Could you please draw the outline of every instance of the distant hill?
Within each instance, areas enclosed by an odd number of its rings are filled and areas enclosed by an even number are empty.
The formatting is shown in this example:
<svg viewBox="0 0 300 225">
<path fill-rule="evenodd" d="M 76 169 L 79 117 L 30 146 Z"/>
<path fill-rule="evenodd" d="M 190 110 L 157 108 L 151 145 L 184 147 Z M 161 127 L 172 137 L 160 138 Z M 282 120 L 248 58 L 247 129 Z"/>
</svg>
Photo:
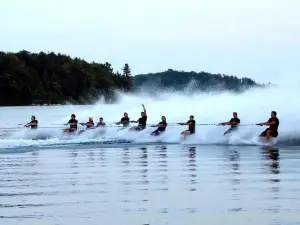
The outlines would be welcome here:
<svg viewBox="0 0 300 225">
<path fill-rule="evenodd" d="M 240 92 L 253 87 L 263 87 L 259 84 L 253 80 L 249 78 L 237 78 L 236 76 L 232 76 L 217 74 L 213 74 L 205 72 L 195 73 L 197 72 L 191 72 L 177 71 L 170 69 L 164 72 L 138 75 L 133 77 L 133 88 L 138 91 L 138 90 L 151 91 L 155 90 L 159 91 L 163 90 L 182 91 L 194 92 L 195 91 L 224 91 L 224 90 L 236 92 Z"/>
</svg>

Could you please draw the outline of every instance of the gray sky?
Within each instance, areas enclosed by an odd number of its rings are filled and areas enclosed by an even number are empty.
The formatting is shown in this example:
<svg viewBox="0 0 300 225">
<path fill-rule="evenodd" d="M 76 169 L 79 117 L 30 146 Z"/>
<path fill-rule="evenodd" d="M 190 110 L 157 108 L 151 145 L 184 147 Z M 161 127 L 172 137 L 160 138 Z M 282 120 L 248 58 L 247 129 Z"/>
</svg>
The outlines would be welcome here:
<svg viewBox="0 0 300 225">
<path fill-rule="evenodd" d="M 180 70 L 194 71 L 198 72 L 203 71 L 250 77 L 259 82 L 272 82 L 277 83 L 285 81 L 300 83 L 300 0 L 172 0 L 154 0 L 148 1 L 134 0 L 10 0 L 1 0 L 0 29 L 1 50 L 8 51 L 18 51 L 24 49 L 32 52 L 47 51 L 53 51 L 83 58 L 88 61 L 110 62 L 114 69 L 120 70 L 124 63 L 129 63 L 134 74 L 163 71 L 169 68 Z"/>
</svg>

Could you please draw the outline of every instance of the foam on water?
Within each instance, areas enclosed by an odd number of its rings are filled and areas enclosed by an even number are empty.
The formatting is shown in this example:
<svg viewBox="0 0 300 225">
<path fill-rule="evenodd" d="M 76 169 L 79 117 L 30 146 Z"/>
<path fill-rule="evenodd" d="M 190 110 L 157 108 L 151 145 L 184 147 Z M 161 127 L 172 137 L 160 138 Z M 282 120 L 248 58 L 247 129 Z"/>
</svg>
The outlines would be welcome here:
<svg viewBox="0 0 300 225">
<path fill-rule="evenodd" d="M 185 122 L 189 119 L 189 115 L 194 115 L 197 124 L 203 123 L 207 124 L 228 121 L 232 116 L 233 111 L 237 112 L 242 124 L 252 124 L 267 121 L 272 110 L 277 111 L 280 122 L 277 144 L 300 144 L 300 133 L 298 126 L 300 121 L 298 100 L 300 96 L 299 86 L 275 86 L 263 89 L 255 89 L 239 94 L 228 93 L 210 94 L 199 93 L 191 94 L 185 94 L 163 93 L 155 97 L 146 94 L 132 95 L 120 94 L 119 101 L 115 104 L 105 104 L 100 100 L 96 105 L 82 106 L 69 105 L 65 106 L 21 107 L 1 107 L 0 118 L 1 127 L 14 127 L 18 124 L 27 122 L 31 115 L 35 115 L 39 121 L 39 126 L 48 128 L 39 128 L 36 132 L 21 127 L 17 130 L 12 130 L 8 133 L 2 129 L 0 138 L 0 148 L 6 148 L 26 146 L 39 146 L 59 144 L 101 142 L 107 140 L 128 140 L 137 143 L 161 142 L 166 143 L 201 144 L 257 145 L 261 143 L 256 136 L 266 128 L 258 126 L 241 126 L 238 133 L 226 136 L 222 135 L 229 126 L 196 126 L 196 133 L 183 141 L 180 137 L 180 132 L 186 129 L 186 126 L 171 125 L 172 123 Z M 155 128 L 148 127 L 140 132 L 130 132 L 126 130 L 116 131 L 120 128 L 113 126 L 108 126 L 104 134 L 98 131 L 86 132 L 79 136 L 75 135 L 68 136 L 62 134 L 62 128 L 54 128 L 54 124 L 63 124 L 68 121 L 71 113 L 76 113 L 78 122 L 85 122 L 89 116 L 93 116 L 96 123 L 101 116 L 107 122 L 119 121 L 124 112 L 128 113 L 131 120 L 137 120 L 142 110 L 142 104 L 146 106 L 148 117 L 147 124 L 155 124 L 160 121 L 162 115 L 166 116 L 169 125 L 166 132 L 157 138 L 149 135 Z"/>
</svg>

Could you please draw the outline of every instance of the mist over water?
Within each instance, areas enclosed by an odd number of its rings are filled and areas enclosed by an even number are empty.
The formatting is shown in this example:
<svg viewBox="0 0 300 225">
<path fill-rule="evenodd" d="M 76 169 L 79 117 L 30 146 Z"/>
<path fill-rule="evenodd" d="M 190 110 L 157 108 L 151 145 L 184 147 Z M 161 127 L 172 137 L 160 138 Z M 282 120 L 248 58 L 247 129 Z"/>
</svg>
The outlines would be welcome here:
<svg viewBox="0 0 300 225">
<path fill-rule="evenodd" d="M 222 135 L 230 126 L 196 126 L 196 134 L 189 137 L 184 141 L 180 139 L 180 132 L 187 129 L 187 126 L 180 126 L 173 123 L 186 122 L 190 115 L 194 115 L 197 124 L 208 124 L 229 121 L 232 116 L 232 112 L 237 112 L 242 124 L 253 124 L 267 121 L 270 117 L 270 111 L 275 110 L 280 121 L 279 132 L 277 144 L 287 145 L 300 143 L 300 133 L 298 126 L 300 119 L 298 113 L 299 105 L 298 100 L 300 96 L 299 85 L 290 86 L 274 86 L 262 89 L 253 89 L 240 94 L 228 93 L 192 93 L 164 93 L 154 96 L 147 94 L 131 95 L 119 94 L 119 101 L 114 104 L 104 104 L 102 100 L 94 105 L 75 106 L 77 105 L 55 106 L 13 107 L 2 107 L 0 113 L 1 134 L 0 139 L 0 148 L 5 148 L 25 146 L 38 146 L 98 142 L 113 140 L 126 140 L 138 143 L 156 143 L 209 144 L 250 145 L 255 145 L 259 144 L 257 137 L 267 127 L 255 126 L 241 126 L 238 132 L 228 136 Z M 98 131 L 87 131 L 81 135 L 68 136 L 62 134 L 63 124 L 69 120 L 70 114 L 75 113 L 79 122 L 86 122 L 89 116 L 93 116 L 94 122 L 98 122 L 99 118 L 103 117 L 105 122 L 118 122 L 126 111 L 131 120 L 138 120 L 141 110 L 144 103 L 148 115 L 147 128 L 140 132 L 116 131 L 120 129 L 114 125 L 106 128 L 105 133 Z M 162 115 L 166 116 L 169 125 L 165 133 L 158 137 L 153 137 L 149 134 L 156 128 L 152 128 L 148 125 L 158 123 Z M 35 131 L 16 125 L 29 122 L 31 115 L 35 115 L 39 122 L 39 129 Z M 2 128 L 16 128 L 16 130 L 6 130 Z"/>
</svg>

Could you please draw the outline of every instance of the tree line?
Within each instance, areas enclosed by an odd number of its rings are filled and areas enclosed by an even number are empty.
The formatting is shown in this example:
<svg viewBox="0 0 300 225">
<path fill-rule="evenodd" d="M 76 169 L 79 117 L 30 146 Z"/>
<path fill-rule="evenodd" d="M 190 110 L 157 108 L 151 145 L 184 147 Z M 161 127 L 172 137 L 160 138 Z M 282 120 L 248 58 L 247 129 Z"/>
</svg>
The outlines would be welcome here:
<svg viewBox="0 0 300 225">
<path fill-rule="evenodd" d="M 82 59 L 78 58 L 73 59 L 69 56 L 61 54 L 49 53 L 39 52 L 41 53 L 31 53 L 27 51 L 21 51 L 17 53 L 8 53 L 0 52 L 0 105 L 30 105 L 34 100 L 49 102 L 52 104 L 58 104 L 67 102 L 74 103 L 79 103 L 83 104 L 95 101 L 102 97 L 108 102 L 115 100 L 115 89 L 126 93 L 132 90 L 132 78 L 130 69 L 127 63 L 123 68 L 123 73 L 115 72 L 112 67 L 108 62 L 104 63 L 97 63 L 95 62 L 89 63 Z"/>
<path fill-rule="evenodd" d="M 198 73 L 194 72 L 175 71 L 170 69 L 164 72 L 160 73 L 132 76 L 130 66 L 126 63 L 122 69 L 122 73 L 115 71 L 109 62 L 99 63 L 93 62 L 89 63 L 82 59 L 78 58 L 72 58 L 66 55 L 52 53 L 32 53 L 24 50 L 16 53 L 10 53 L 0 52 L 0 105 L 4 106 L 25 105 L 29 105 L 37 101 L 47 102 L 53 104 L 63 104 L 67 102 L 81 104 L 90 104 L 96 101 L 101 97 L 108 103 L 116 100 L 116 91 L 123 92 L 136 92 L 148 90 L 152 92 L 155 90 L 161 91 L 166 90 L 179 91 L 187 89 L 190 91 L 226 90 L 238 92 L 252 87 L 259 86 L 256 82 L 248 78 L 239 78 L 232 76 L 202 72 Z"/>
<path fill-rule="evenodd" d="M 138 89 L 148 91 L 154 93 L 162 91 L 174 91 L 172 92 L 181 91 L 193 92 L 198 91 L 205 92 L 224 91 L 241 92 L 250 88 L 257 87 L 263 87 L 263 85 L 258 84 L 253 80 L 249 78 L 238 78 L 235 76 L 230 76 L 222 74 L 214 74 L 203 72 L 197 73 L 193 71 L 192 72 L 178 71 L 170 69 L 164 72 L 156 73 L 152 73 L 139 75 L 135 76 L 133 81 L 134 89 Z"/>
</svg>

